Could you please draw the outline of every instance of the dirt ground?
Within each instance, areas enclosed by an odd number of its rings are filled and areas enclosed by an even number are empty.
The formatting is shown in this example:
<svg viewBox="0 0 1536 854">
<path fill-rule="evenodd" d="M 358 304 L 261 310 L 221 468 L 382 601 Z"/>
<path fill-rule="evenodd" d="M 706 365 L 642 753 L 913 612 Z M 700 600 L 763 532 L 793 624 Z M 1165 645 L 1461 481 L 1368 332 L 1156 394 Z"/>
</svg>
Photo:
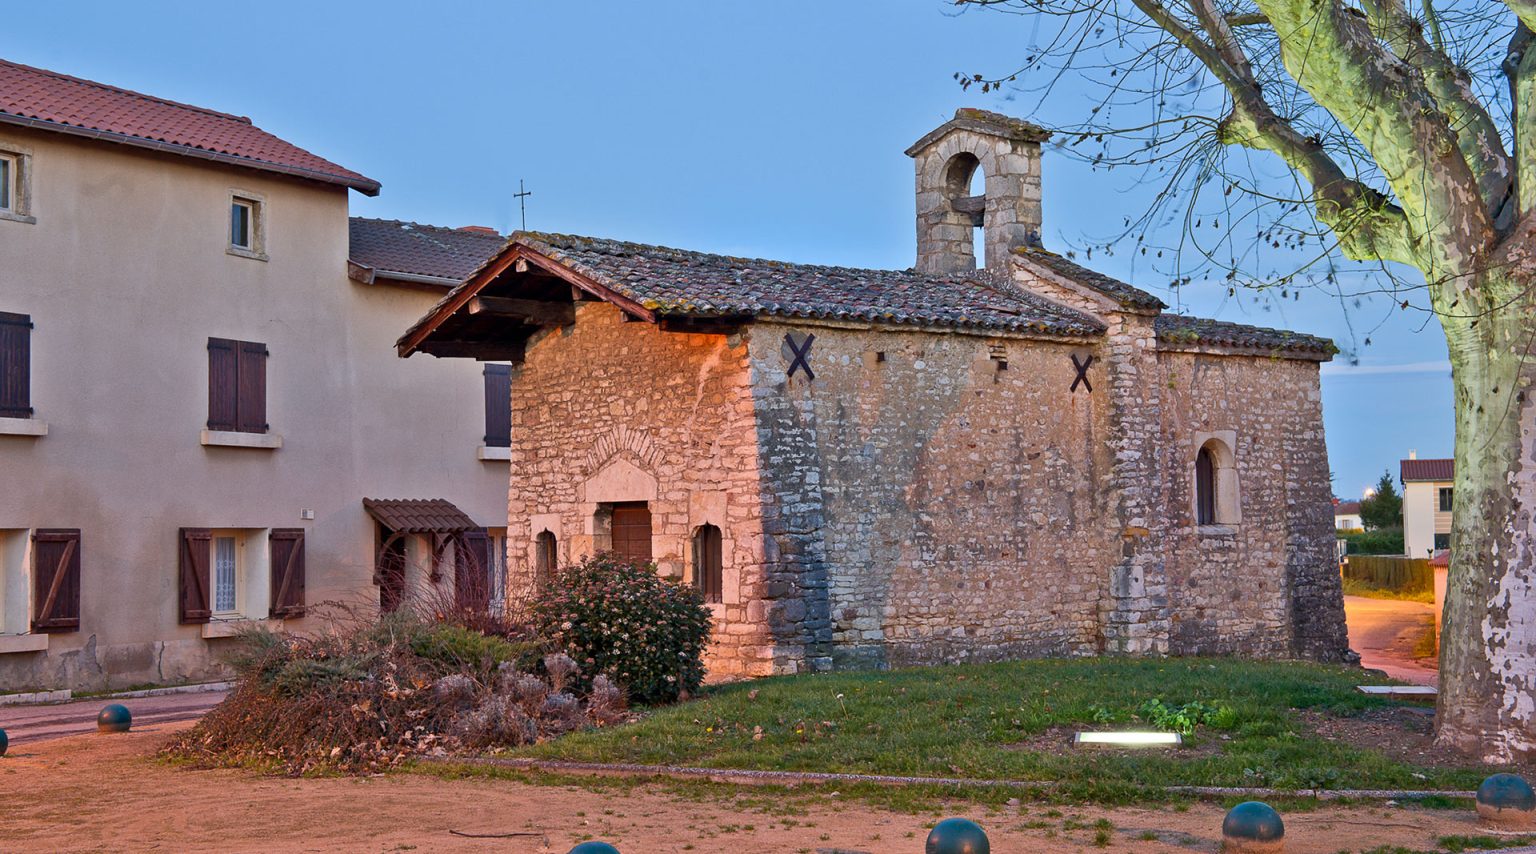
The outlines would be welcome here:
<svg viewBox="0 0 1536 854">
<path fill-rule="evenodd" d="M 392 852 L 554 852 L 562 854 L 583 838 L 605 838 L 627 854 L 683 851 L 778 854 L 839 849 L 877 854 L 921 853 L 931 817 L 888 812 L 856 802 L 840 802 L 830 790 L 805 798 L 805 810 L 763 809 L 763 796 L 747 789 L 699 800 L 670 792 L 660 785 L 639 785 L 621 792 L 596 793 L 576 786 L 550 786 L 495 779 L 446 780 L 418 773 L 371 778 L 285 779 L 238 771 L 203 771 L 167 766 L 153 757 L 168 735 L 189 723 L 153 724 L 124 735 L 90 735 L 16 744 L 0 762 L 0 852 L 133 851 Z M 998 812 L 956 807 L 983 822 L 995 852 L 1214 852 L 1218 850 L 1221 807 L 1207 803 L 1180 810 L 1093 809 L 1027 803 Z M 1389 844 L 1436 851 L 1439 836 L 1477 833 L 1471 810 L 1420 810 L 1376 805 L 1290 813 L 1286 817 L 1289 854 L 1333 854 Z"/>
</svg>

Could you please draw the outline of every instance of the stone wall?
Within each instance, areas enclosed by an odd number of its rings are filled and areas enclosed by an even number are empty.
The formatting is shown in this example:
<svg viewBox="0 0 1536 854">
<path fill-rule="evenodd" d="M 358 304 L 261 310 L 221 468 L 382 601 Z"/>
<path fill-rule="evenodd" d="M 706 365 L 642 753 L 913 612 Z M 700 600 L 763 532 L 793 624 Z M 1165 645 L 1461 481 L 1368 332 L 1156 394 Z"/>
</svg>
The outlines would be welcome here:
<svg viewBox="0 0 1536 854">
<path fill-rule="evenodd" d="M 607 303 L 579 303 L 576 323 L 533 342 L 527 362 L 514 370 L 508 541 L 509 595 L 527 597 L 535 569 L 534 536 L 546 529 L 555 534 L 561 563 L 609 548 L 602 507 L 612 502 L 646 501 L 652 512 L 654 558 L 663 574 L 692 581 L 691 535 L 699 525 L 712 523 L 722 530 L 724 561 L 724 603 L 713 605 L 718 627 L 708 662 L 712 675 L 770 673 L 777 653 L 767 631 L 762 570 L 764 561 L 752 395 L 748 386 L 744 336 L 667 333 L 650 324 L 625 322 L 620 311 Z"/>
<path fill-rule="evenodd" d="M 1327 454 L 1323 434 L 1317 362 L 1212 353 L 1164 352 L 1158 358 L 1164 390 L 1160 457 L 1167 487 L 1168 530 L 1165 539 L 1171 612 L 1170 649 L 1176 654 L 1236 654 L 1271 657 L 1295 655 L 1341 661 L 1347 650 L 1338 570 L 1334 561 Z M 1194 463 L 1197 450 L 1209 440 L 1232 448 L 1241 517 L 1205 526 L 1194 524 Z M 1218 482 L 1218 492 L 1234 484 Z"/>
<path fill-rule="evenodd" d="M 779 574 L 805 602 L 799 632 L 781 630 L 788 649 L 803 643 L 812 667 L 878 666 L 1095 652 L 1100 646 L 1099 610 L 1120 545 L 1101 484 L 1110 472 L 1103 392 L 1068 391 L 1075 374 L 1068 354 L 1090 352 L 1071 344 L 929 332 L 805 327 L 759 322 L 752 331 L 752 381 L 758 416 L 771 577 Z M 816 380 L 786 376 L 787 354 L 777 344 L 789 333 L 799 342 L 808 332 L 816 335 L 810 356 Z"/>
</svg>

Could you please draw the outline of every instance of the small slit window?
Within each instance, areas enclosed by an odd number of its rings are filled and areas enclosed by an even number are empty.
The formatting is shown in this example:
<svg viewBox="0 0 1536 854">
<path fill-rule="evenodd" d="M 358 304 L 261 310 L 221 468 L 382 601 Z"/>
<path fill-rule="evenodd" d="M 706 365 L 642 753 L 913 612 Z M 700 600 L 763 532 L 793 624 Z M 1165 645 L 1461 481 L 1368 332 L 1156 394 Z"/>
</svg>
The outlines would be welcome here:
<svg viewBox="0 0 1536 854">
<path fill-rule="evenodd" d="M 1210 438 L 1198 447 L 1193 464 L 1193 515 L 1196 526 L 1231 526 L 1240 523 L 1239 481 L 1233 452 L 1227 441 L 1220 438 Z"/>
<path fill-rule="evenodd" d="M 711 524 L 701 525 L 695 532 L 693 542 L 694 583 L 704 594 L 705 602 L 718 603 L 723 600 L 723 558 L 722 535 L 719 528 Z"/>
<path fill-rule="evenodd" d="M 535 581 L 538 586 L 542 587 L 550 583 L 554 576 L 557 565 L 557 541 L 555 535 L 547 530 L 543 530 L 535 538 Z"/>
</svg>

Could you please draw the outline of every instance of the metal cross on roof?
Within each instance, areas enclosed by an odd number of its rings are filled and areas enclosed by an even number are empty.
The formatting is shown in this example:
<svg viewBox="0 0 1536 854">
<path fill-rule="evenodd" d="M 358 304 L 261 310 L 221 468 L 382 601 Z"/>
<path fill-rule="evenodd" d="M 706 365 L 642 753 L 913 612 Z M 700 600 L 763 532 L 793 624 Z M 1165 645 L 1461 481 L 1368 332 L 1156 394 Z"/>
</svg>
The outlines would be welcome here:
<svg viewBox="0 0 1536 854">
<path fill-rule="evenodd" d="M 521 222 L 521 230 L 526 231 L 526 208 L 525 201 L 532 193 L 524 188 L 524 183 L 522 179 L 519 180 L 519 192 L 515 193 L 514 197 L 518 199 L 520 208 Z"/>
</svg>

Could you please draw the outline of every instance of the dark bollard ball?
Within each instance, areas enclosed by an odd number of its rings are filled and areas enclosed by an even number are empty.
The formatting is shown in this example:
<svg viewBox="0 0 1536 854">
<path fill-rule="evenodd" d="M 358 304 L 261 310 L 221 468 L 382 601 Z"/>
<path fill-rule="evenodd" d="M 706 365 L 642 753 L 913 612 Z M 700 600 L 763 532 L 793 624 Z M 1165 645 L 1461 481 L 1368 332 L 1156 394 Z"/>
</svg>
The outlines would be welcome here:
<svg viewBox="0 0 1536 854">
<path fill-rule="evenodd" d="M 924 854 L 990 854 L 990 843 L 983 829 L 972 821 L 962 818 L 950 818 L 939 822 L 928 835 Z"/>
<path fill-rule="evenodd" d="M 116 733 L 129 731 L 132 719 L 131 712 L 122 704 L 109 704 L 102 709 L 97 719 L 98 731 L 102 733 Z"/>
<path fill-rule="evenodd" d="M 1230 810 L 1223 822 L 1223 851 L 1232 854 L 1277 854 L 1284 850 L 1284 826 L 1279 813 L 1268 804 L 1254 801 L 1240 804 Z"/>
<path fill-rule="evenodd" d="M 4 756 L 7 751 L 9 742 L 8 735 L 4 729 L 0 729 L 0 756 Z"/>
<path fill-rule="evenodd" d="M 1490 827 L 1507 830 L 1521 830 L 1536 827 L 1536 793 L 1525 779 L 1517 775 L 1500 772 L 1485 779 L 1476 792 L 1476 807 L 1480 818 Z"/>
<path fill-rule="evenodd" d="M 590 841 L 579 844 L 570 850 L 569 854 L 620 854 L 619 850 L 609 843 L 598 841 Z"/>
</svg>

